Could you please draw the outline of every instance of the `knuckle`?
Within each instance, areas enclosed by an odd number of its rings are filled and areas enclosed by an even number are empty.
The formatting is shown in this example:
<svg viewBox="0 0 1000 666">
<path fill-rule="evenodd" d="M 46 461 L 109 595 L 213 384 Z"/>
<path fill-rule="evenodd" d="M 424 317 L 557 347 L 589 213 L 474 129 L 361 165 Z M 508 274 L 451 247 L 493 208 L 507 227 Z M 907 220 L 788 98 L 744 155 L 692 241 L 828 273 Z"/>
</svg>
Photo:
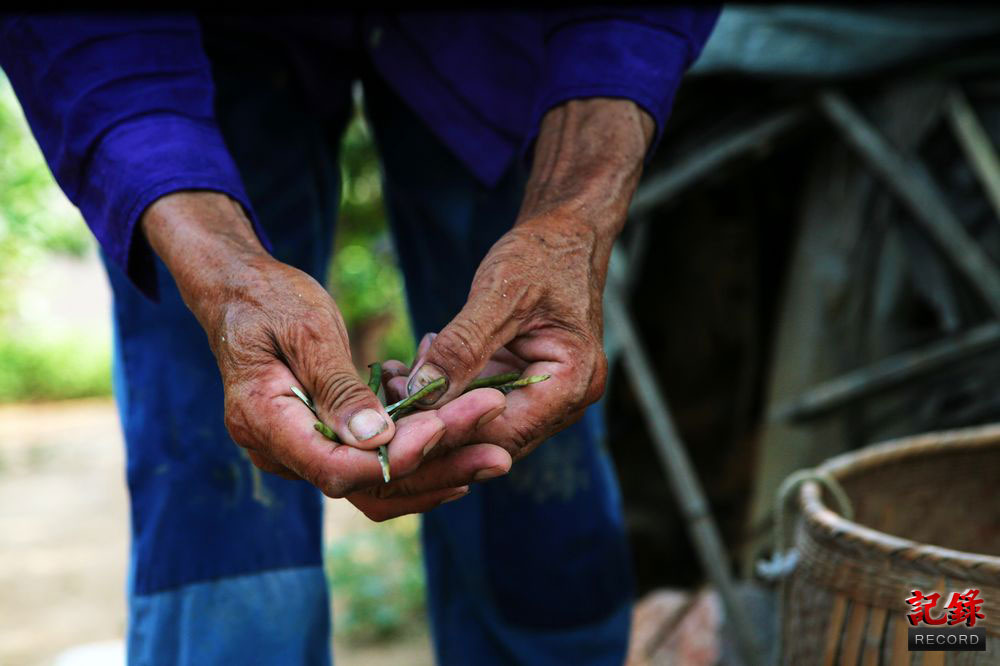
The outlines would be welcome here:
<svg viewBox="0 0 1000 666">
<path fill-rule="evenodd" d="M 389 499 L 398 495 L 401 493 L 399 483 L 398 481 L 395 481 L 391 484 L 386 484 L 378 486 L 372 490 L 374 496 L 380 499 Z"/>
<path fill-rule="evenodd" d="M 376 502 L 366 507 L 362 512 L 372 521 L 378 523 L 384 522 L 390 518 L 390 514 Z"/>
<path fill-rule="evenodd" d="M 331 322 L 325 312 L 321 312 L 314 309 L 310 309 L 306 313 L 299 315 L 297 319 L 292 323 L 301 341 L 308 343 L 315 343 L 321 341 L 330 334 L 331 328 Z"/>
<path fill-rule="evenodd" d="M 250 460 L 253 465 L 264 472 L 273 473 L 277 473 L 282 467 L 269 458 L 256 452 L 247 450 L 247 453 Z"/>
<path fill-rule="evenodd" d="M 509 445 L 508 450 L 514 452 L 522 450 L 543 439 L 545 434 L 545 424 L 535 419 L 523 419 L 511 424 L 512 435 L 512 440 Z"/>
<path fill-rule="evenodd" d="M 227 399 L 225 405 L 224 424 L 231 437 L 236 444 L 245 447 L 251 446 L 255 441 L 254 431 L 250 424 L 248 412 L 245 407 L 241 402 Z"/>
<path fill-rule="evenodd" d="M 573 425 L 581 420 L 584 414 L 584 410 L 579 410 L 569 414 L 562 422 L 560 425 L 564 428 Z"/>
<path fill-rule="evenodd" d="M 536 283 L 529 282 L 518 284 L 514 289 L 513 307 L 511 313 L 511 319 L 522 322 L 531 319 L 540 309 L 540 303 L 543 299 L 544 290 L 542 286 Z"/>
<path fill-rule="evenodd" d="M 604 393 L 606 387 L 608 371 L 608 366 L 607 359 L 604 353 L 600 352 L 596 359 L 596 364 L 591 376 L 584 398 L 585 405 L 589 405 L 598 401 Z"/>
<path fill-rule="evenodd" d="M 331 498 L 338 499 L 345 497 L 349 490 L 343 480 L 331 475 L 320 461 L 311 461 L 306 463 L 304 468 L 299 471 L 300 476 L 319 489 L 325 495 Z"/>
<path fill-rule="evenodd" d="M 342 318 L 337 311 L 324 308 L 311 308 L 303 313 L 296 313 L 294 319 L 287 318 L 282 321 L 280 329 L 284 332 L 277 337 L 288 340 L 289 344 L 281 345 L 284 352 L 290 357 L 303 362 L 307 361 L 306 357 L 299 357 L 307 351 L 333 342 L 346 349 L 348 345 L 346 330 Z"/>
<path fill-rule="evenodd" d="M 469 322 L 460 319 L 452 322 L 435 340 L 432 346 L 436 354 L 435 362 L 442 366 L 446 370 L 457 368 L 474 368 L 482 361 L 486 342 L 485 338 L 479 329 Z"/>
<path fill-rule="evenodd" d="M 319 386 L 317 393 L 319 403 L 338 409 L 346 405 L 366 400 L 371 394 L 367 387 L 351 371 L 338 370 L 325 375 Z"/>
<path fill-rule="evenodd" d="M 312 483 L 319 488 L 324 495 L 333 499 L 342 499 L 349 493 L 349 489 L 346 488 L 344 484 L 336 480 L 320 479 Z"/>
</svg>

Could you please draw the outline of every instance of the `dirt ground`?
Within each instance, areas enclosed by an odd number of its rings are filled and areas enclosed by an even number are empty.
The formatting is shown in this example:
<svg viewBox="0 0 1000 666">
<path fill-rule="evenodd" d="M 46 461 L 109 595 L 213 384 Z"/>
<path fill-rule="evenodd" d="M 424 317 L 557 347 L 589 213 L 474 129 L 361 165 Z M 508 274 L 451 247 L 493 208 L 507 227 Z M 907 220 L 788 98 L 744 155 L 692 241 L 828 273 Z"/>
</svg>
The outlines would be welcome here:
<svg viewBox="0 0 1000 666">
<path fill-rule="evenodd" d="M 37 405 L 0 406 L 0 666 L 26 666 L 83 663 L 68 659 L 71 648 L 100 643 L 87 649 L 104 657 L 92 662 L 115 666 L 113 658 L 122 654 L 120 643 L 125 631 L 125 581 L 128 547 L 128 517 L 121 436 L 114 405 L 109 399 Z M 359 648 L 334 643 L 337 666 L 432 665 L 428 635 L 423 633 L 391 644 Z M 346 502 L 327 502 L 326 536 L 366 529 L 370 523 Z"/>
</svg>

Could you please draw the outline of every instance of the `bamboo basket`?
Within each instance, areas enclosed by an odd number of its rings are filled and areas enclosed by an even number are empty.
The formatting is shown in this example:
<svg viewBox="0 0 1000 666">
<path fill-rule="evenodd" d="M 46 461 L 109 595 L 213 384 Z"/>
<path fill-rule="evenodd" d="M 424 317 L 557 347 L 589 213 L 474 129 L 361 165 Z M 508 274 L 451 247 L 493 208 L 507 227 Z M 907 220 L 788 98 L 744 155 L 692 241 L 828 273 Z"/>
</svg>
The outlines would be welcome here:
<svg viewBox="0 0 1000 666">
<path fill-rule="evenodd" d="M 1000 425 L 928 434 L 897 440 L 833 458 L 818 468 L 841 484 L 855 509 L 853 522 L 833 512 L 818 482 L 804 482 L 799 491 L 795 545 L 800 559 L 785 588 L 782 662 L 794 665 L 877 665 L 1000 664 Z M 914 589 L 942 594 L 935 612 L 939 614 L 951 593 L 972 587 L 980 590 L 985 618 L 975 622 L 987 631 L 987 652 L 907 652 L 908 604 L 904 601 Z"/>
</svg>

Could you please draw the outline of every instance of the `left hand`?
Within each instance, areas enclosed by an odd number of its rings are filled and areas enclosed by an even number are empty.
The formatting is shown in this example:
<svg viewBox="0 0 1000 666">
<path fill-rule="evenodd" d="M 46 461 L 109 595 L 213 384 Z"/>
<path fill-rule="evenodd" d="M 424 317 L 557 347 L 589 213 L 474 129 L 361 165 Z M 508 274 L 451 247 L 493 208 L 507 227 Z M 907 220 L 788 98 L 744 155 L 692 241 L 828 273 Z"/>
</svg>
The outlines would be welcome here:
<svg viewBox="0 0 1000 666">
<path fill-rule="evenodd" d="M 459 314 L 423 349 L 407 379 L 406 388 L 409 394 L 441 376 L 448 378 L 445 390 L 424 400 L 427 407 L 456 398 L 477 375 L 499 373 L 506 367 L 521 370 L 524 375 L 551 374 L 550 380 L 515 390 L 507 396 L 507 409 L 499 417 L 475 431 L 470 442 L 487 441 L 504 447 L 516 461 L 545 438 L 578 420 L 587 406 L 599 399 L 604 389 L 608 365 L 602 348 L 603 330 L 602 296 L 612 245 L 622 228 L 654 128 L 652 118 L 628 100 L 594 98 L 571 101 L 550 111 L 543 120 L 522 208 L 515 226 L 492 247 L 475 274 L 467 302 Z"/>
<path fill-rule="evenodd" d="M 602 318 L 601 295 L 605 275 L 599 262 L 592 261 L 592 241 L 585 236 L 558 231 L 547 224 L 518 225 L 496 243 L 478 269 L 465 308 L 428 346 L 413 365 L 418 370 L 407 380 L 393 379 L 394 395 L 403 387 L 409 394 L 442 375 L 448 377 L 448 388 L 436 402 L 454 399 L 474 377 L 518 370 L 523 376 L 549 374 L 550 380 L 515 390 L 507 396 L 507 410 L 474 433 L 478 439 L 504 447 L 514 459 L 524 455 L 545 438 L 578 420 L 587 406 L 601 397 L 608 368 L 602 346 Z"/>
</svg>

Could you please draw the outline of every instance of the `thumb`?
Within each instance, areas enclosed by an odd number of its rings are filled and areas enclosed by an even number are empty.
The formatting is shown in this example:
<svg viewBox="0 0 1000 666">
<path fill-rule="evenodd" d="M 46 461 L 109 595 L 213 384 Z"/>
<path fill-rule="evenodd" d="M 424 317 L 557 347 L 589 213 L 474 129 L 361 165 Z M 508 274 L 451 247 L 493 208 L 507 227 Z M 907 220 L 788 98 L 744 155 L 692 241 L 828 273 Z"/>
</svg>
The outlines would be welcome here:
<svg viewBox="0 0 1000 666">
<path fill-rule="evenodd" d="M 470 302 L 449 324 L 434 337 L 415 361 L 407 382 L 407 394 L 411 395 L 425 386 L 441 377 L 445 377 L 445 384 L 442 388 L 427 396 L 417 404 L 422 407 L 429 407 L 447 402 L 460 394 L 469 383 L 479 375 L 494 353 L 512 339 L 517 333 L 517 322 L 491 303 L 474 303 Z"/>
<path fill-rule="evenodd" d="M 351 364 L 347 367 L 328 367 L 314 375 L 319 378 L 312 387 L 312 397 L 318 417 L 335 431 L 340 442 L 364 449 L 374 449 L 393 440 L 395 425 L 376 395 L 358 375 Z"/>
</svg>

